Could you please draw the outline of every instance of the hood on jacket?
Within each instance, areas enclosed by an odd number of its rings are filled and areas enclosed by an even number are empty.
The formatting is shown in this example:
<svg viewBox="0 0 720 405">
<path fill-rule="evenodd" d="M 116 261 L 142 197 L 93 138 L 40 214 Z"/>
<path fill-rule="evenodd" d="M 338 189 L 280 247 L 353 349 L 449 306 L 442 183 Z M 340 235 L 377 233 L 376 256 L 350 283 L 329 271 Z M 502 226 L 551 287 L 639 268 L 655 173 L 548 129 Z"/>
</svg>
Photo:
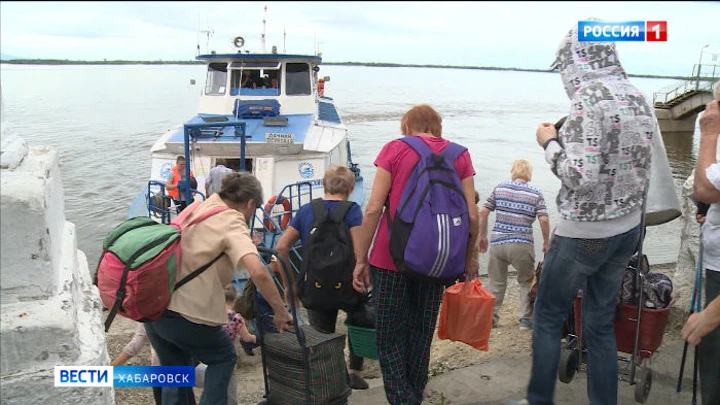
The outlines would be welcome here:
<svg viewBox="0 0 720 405">
<path fill-rule="evenodd" d="M 556 53 L 555 61 L 551 67 L 560 71 L 563 84 L 569 99 L 573 97 L 577 89 L 592 81 L 608 79 L 627 79 L 627 76 L 618 59 L 614 42 L 598 42 L 578 41 L 577 24 L 567 34 L 563 39 Z"/>
</svg>

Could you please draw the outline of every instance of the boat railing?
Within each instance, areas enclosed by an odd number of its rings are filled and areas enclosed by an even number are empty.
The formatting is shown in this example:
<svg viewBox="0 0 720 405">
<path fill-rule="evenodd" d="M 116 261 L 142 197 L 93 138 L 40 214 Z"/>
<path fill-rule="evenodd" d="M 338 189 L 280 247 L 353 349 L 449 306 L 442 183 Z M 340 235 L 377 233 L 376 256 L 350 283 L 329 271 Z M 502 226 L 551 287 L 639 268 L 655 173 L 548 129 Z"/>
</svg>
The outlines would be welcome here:
<svg viewBox="0 0 720 405">
<path fill-rule="evenodd" d="M 361 172 L 360 171 L 359 164 L 355 163 L 353 163 L 352 159 L 352 155 L 350 141 L 349 139 L 346 139 L 346 145 L 348 160 L 348 166 L 351 171 L 352 171 L 355 177 L 356 182 L 362 180 Z"/>
<path fill-rule="evenodd" d="M 263 236 L 264 246 L 271 249 L 275 248 L 277 241 L 284 231 L 283 223 L 287 224 L 294 216 L 301 206 L 313 199 L 312 193 L 313 189 L 312 183 L 308 181 L 301 181 L 284 186 L 278 194 L 274 196 L 275 204 L 271 206 L 267 205 L 261 208 L 262 218 L 258 218 L 257 211 L 252 222 L 252 228 L 263 232 Z"/>
<path fill-rule="evenodd" d="M 260 207 L 253 216 L 250 225 L 256 240 L 259 240 L 259 246 L 269 249 L 275 249 L 278 241 L 284 231 L 281 226 L 283 217 L 289 214 L 291 219 L 302 205 L 312 200 L 312 183 L 308 181 L 301 181 L 284 186 L 276 197 L 276 201 L 289 201 L 289 209 L 273 210 L 272 207 L 285 207 L 281 204 L 272 206 L 270 210 L 265 207 Z M 302 259 L 302 247 L 299 239 L 289 250 L 289 265 L 296 275 L 300 274 Z M 237 274 L 233 281 L 238 291 L 242 290 L 249 276 L 245 271 Z M 270 270 L 271 258 L 260 255 L 273 278 L 275 283 L 284 293 L 284 287 L 277 275 Z"/>
<path fill-rule="evenodd" d="M 685 96 L 691 95 L 697 92 L 712 92 L 713 86 L 715 82 L 720 76 L 720 65 L 716 64 L 705 65 L 695 64 L 693 68 L 693 74 L 690 79 L 675 82 L 663 88 L 659 91 L 653 93 L 653 105 L 661 108 L 668 104 Z"/>
<path fill-rule="evenodd" d="M 244 172 L 245 168 L 246 138 L 245 133 L 247 123 L 240 121 L 226 121 L 212 120 L 211 122 L 195 123 L 188 123 L 184 124 L 184 154 L 186 162 L 193 162 L 190 158 L 190 146 L 191 140 L 202 135 L 203 130 L 207 130 L 216 131 L 220 128 L 229 127 L 231 126 L 235 128 L 235 136 L 240 137 L 240 165 L 239 170 Z M 190 163 L 185 167 L 185 178 L 190 179 Z M 192 194 L 189 188 L 186 191 L 186 201 L 192 201 Z"/>
<path fill-rule="evenodd" d="M 148 217 L 158 219 L 164 224 L 169 224 L 173 218 L 179 214 L 179 213 L 170 196 L 166 194 L 166 187 L 165 183 L 158 181 L 152 180 L 147 183 L 146 201 L 148 212 Z M 195 196 L 199 195 L 203 201 L 206 199 L 206 195 L 195 189 L 190 189 L 193 202 Z"/>
</svg>

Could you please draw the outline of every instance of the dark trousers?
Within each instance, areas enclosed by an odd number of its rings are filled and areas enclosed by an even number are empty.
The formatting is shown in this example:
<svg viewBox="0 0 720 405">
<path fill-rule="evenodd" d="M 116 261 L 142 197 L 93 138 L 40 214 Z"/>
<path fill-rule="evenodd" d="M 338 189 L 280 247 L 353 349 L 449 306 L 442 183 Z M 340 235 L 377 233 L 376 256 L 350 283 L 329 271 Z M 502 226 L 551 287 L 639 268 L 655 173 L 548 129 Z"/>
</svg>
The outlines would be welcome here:
<svg viewBox="0 0 720 405">
<path fill-rule="evenodd" d="M 408 277 L 398 272 L 371 267 L 373 275 L 374 295 L 377 307 L 376 344 L 387 400 L 392 405 L 416 405 L 422 403 L 424 390 L 428 380 L 430 350 L 445 285 L 426 282 Z"/>
<path fill-rule="evenodd" d="M 167 310 L 159 319 L 145 323 L 146 331 L 151 343 L 157 354 L 161 364 L 165 366 L 195 366 L 195 360 L 207 364 L 204 388 L 200 401 L 200 405 L 227 405 L 227 389 L 237 359 L 234 346 L 227 333 L 221 326 L 211 326 L 193 323 L 189 321 L 174 311 Z M 190 405 L 193 394 L 192 387 L 162 387 L 162 405 Z"/>
<path fill-rule="evenodd" d="M 720 404 L 720 327 L 703 337 L 699 346 L 699 371 L 702 405 L 713 405 Z M 705 289 L 706 303 L 705 308 L 714 299 L 720 295 L 720 271 L 706 270 L 706 282 Z"/>
<path fill-rule="evenodd" d="M 335 333 L 337 320 L 338 310 L 324 312 L 322 311 L 317 311 L 308 309 L 309 324 L 322 333 Z M 350 353 L 349 369 L 359 371 L 363 370 L 364 359 L 354 354 L 354 351 L 348 334 L 347 340 Z"/>
<path fill-rule="evenodd" d="M 152 387 L 154 400 L 156 405 L 162 405 L 162 387 Z M 189 405 L 196 405 L 196 403 L 194 395 L 191 395 L 189 399 Z"/>
</svg>

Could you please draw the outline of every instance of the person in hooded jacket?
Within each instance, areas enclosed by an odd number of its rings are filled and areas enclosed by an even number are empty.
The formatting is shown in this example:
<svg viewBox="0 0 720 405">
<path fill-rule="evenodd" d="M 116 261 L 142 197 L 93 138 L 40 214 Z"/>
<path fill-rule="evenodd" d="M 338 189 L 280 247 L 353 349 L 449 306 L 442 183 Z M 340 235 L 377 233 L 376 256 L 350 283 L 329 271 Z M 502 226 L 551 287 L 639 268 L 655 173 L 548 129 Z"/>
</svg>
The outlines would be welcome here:
<svg viewBox="0 0 720 405">
<path fill-rule="evenodd" d="M 649 180 L 653 136 L 660 136 L 653 108 L 641 91 L 631 84 L 618 59 L 614 42 L 579 42 L 576 26 L 563 38 L 553 66 L 560 70 L 562 82 L 571 101 L 567 119 L 558 132 L 552 123 L 539 123 L 536 132 L 536 141 L 543 147 L 546 160 L 562 185 L 556 200 L 559 213 L 559 221 L 545 257 L 534 313 L 533 353 L 531 373 L 526 399 L 510 403 L 539 405 L 553 404 L 561 344 L 562 325 L 580 289 L 583 289 L 583 337 L 588 346 L 587 361 L 588 366 L 587 393 L 590 403 L 596 405 L 617 404 L 617 351 L 613 325 L 616 300 L 627 264 L 634 253 L 642 236 L 641 213 Z"/>
</svg>

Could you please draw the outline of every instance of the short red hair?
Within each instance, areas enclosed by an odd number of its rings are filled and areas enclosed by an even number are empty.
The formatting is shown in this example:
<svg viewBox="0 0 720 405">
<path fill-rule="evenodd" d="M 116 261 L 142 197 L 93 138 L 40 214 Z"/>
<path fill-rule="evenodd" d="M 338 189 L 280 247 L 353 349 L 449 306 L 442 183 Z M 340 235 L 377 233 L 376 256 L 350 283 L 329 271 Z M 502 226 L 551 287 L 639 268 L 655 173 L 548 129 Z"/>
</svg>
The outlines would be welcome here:
<svg viewBox="0 0 720 405">
<path fill-rule="evenodd" d="M 403 135 L 414 135 L 418 133 L 427 133 L 439 137 L 442 135 L 442 116 L 428 104 L 422 104 L 413 107 L 405 113 L 401 121 L 400 129 Z"/>
</svg>

